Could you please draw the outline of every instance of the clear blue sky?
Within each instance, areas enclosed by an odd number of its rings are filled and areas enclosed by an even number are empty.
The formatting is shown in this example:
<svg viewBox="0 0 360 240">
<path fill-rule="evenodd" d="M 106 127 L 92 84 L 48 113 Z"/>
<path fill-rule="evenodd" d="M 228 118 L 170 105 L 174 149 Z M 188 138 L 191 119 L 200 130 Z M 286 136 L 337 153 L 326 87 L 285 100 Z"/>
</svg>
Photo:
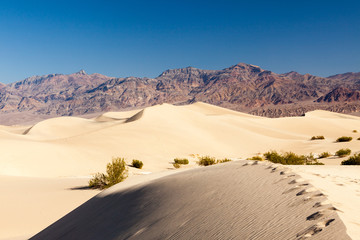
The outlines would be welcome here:
<svg viewBox="0 0 360 240">
<path fill-rule="evenodd" d="M 137 76 L 157 77 L 163 70 L 191 66 L 204 69 L 222 69 L 240 62 L 254 64 L 277 73 L 287 72 L 293 70 L 300 72 L 323 76 L 352 71 L 360 73 L 360 1 L 324 1 L 320 0 L 284 1 L 186 1 L 114 1 L 110 0 L 94 1 L 66 1 L 32 1 L 0 0 L 0 82 L 7 83 L 17 81 L 33 75 L 42 75 L 52 73 L 72 73 L 83 69 L 89 73 L 96 72 L 115 77 Z"/>
</svg>

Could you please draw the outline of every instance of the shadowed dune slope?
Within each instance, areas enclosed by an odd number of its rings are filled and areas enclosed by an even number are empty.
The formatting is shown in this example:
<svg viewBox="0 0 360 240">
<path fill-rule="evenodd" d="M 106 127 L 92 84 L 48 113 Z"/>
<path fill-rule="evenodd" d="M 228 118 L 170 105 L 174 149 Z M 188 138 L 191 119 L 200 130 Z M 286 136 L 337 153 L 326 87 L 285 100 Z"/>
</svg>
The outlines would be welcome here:
<svg viewBox="0 0 360 240">
<path fill-rule="evenodd" d="M 30 239 L 166 239 L 303 239 L 310 237 L 317 239 L 350 239 L 346 234 L 346 229 L 333 207 L 327 203 L 324 195 L 313 189 L 308 183 L 299 181 L 298 176 L 290 172 L 285 168 L 260 162 L 244 161 L 238 161 L 209 167 L 205 167 L 182 172 L 124 189 L 119 184 L 101 193 Z"/>
</svg>

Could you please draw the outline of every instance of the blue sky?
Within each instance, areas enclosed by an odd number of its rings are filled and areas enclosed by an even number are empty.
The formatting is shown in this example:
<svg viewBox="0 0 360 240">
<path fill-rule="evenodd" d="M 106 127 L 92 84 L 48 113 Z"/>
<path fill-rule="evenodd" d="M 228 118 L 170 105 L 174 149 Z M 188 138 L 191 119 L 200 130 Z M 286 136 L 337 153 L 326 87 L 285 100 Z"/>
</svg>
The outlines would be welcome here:
<svg viewBox="0 0 360 240">
<path fill-rule="evenodd" d="M 110 0 L 94 1 L 49 1 L 32 1 L 0 0 L 0 82 L 7 83 L 17 81 L 33 75 L 42 75 L 52 73 L 72 73 L 83 69 L 89 73 L 95 72 L 115 77 L 138 76 L 157 77 L 163 70 L 191 66 L 204 69 L 222 69 L 240 62 L 254 64 L 277 73 L 295 71 L 323 76 L 346 72 L 360 72 L 360 1 L 306 1 L 186 1 L 114 1 Z"/>
</svg>

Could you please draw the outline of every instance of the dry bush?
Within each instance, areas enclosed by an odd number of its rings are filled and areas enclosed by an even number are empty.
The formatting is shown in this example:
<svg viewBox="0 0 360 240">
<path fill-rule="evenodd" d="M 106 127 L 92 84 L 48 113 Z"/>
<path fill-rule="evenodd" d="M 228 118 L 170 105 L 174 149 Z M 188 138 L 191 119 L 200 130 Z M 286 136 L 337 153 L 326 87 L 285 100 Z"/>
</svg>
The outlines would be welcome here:
<svg viewBox="0 0 360 240">
<path fill-rule="evenodd" d="M 96 173 L 93 178 L 89 181 L 89 187 L 92 188 L 98 188 L 102 189 L 110 187 L 120 182 L 124 181 L 127 177 L 127 171 L 126 164 L 124 158 L 113 158 L 111 163 L 107 164 L 106 174 L 100 173 Z"/>
</svg>

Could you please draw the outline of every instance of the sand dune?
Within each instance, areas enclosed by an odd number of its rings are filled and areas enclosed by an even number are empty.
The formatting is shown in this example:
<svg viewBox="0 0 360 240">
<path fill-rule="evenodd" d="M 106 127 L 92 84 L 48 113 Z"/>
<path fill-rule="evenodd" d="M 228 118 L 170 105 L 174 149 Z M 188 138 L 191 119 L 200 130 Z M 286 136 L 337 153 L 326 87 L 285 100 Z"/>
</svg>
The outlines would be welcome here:
<svg viewBox="0 0 360 240">
<path fill-rule="evenodd" d="M 317 239 L 350 239 L 346 234 L 345 227 L 334 209 L 318 191 L 312 191 L 311 186 L 303 182 L 299 184 L 295 182 L 298 176 L 267 164 L 259 163 L 255 166 L 253 161 L 249 165 L 244 166 L 245 161 L 239 161 L 184 172 L 137 185 L 127 189 L 117 190 L 116 187 L 100 194 L 38 234 L 30 239 L 304 239 L 310 237 Z"/>
<path fill-rule="evenodd" d="M 360 118 L 353 116 L 323 111 L 314 111 L 300 117 L 271 119 L 249 115 L 202 103 L 197 103 L 186 106 L 175 106 L 166 104 L 125 112 L 108 112 L 92 119 L 73 117 L 62 117 L 45 120 L 32 126 L 16 126 L 12 127 L 0 126 L 0 147 L 1 145 L 0 178 L 36 178 L 40 186 L 33 186 L 33 191 L 43 191 L 40 182 L 49 179 L 59 180 L 74 177 L 80 177 L 87 179 L 96 172 L 104 172 L 107 163 L 114 157 L 125 157 L 129 164 L 133 158 L 145 162 L 142 170 L 129 167 L 129 181 L 136 176 L 148 173 L 155 175 L 175 171 L 171 163 L 175 157 L 188 157 L 191 163 L 185 168 L 197 168 L 194 154 L 209 155 L 219 158 L 245 159 L 272 149 L 282 152 L 291 151 L 301 154 L 318 154 L 325 151 L 332 153 L 343 147 L 349 148 L 354 152 L 360 152 L 360 141 L 356 140 L 360 135 Z M 4 215 L 4 229 L 14 225 L 26 229 L 27 220 L 7 221 Z M 8 199 L 19 197 L 18 192 L 24 191 L 22 181 L 18 181 L 18 185 L 13 185 L 14 195 L 9 194 Z M 338 165 L 342 159 L 331 157 L 321 161 L 330 165 Z M 336 143 L 335 140 L 341 136 L 352 136 L 354 140 L 346 143 Z M 45 223 L 40 224 L 28 229 L 28 234 L 33 234 L 41 230 Z M 309 141 L 313 135 L 324 135 L 326 140 Z M 12 209 L 2 203 L 0 211 L 17 211 L 14 205 Z M 85 201 L 64 189 L 64 195 Z M 0 233 L 0 239 L 11 235 L 3 229 Z M 59 196 L 51 192 L 51 186 L 45 191 L 55 199 Z M 47 204 L 37 198 L 37 207 Z M 27 215 L 36 219 L 37 215 L 28 210 Z M 23 201 L 33 201 L 27 194 Z M 62 216 L 70 209 L 62 210 Z M 52 202 L 61 205 L 61 200 Z M 48 205 L 49 211 L 55 205 Z M 53 181 L 54 187 L 58 184 Z M 359 133 L 352 132 L 356 129 Z M 48 225 L 53 221 L 48 220 Z M 83 180 L 85 186 L 87 180 Z"/>
<path fill-rule="evenodd" d="M 46 120 L 36 124 L 24 135 L 4 130 L 0 136 L 0 144 L 4 147 L 3 156 L 0 162 L 0 175 L 37 176 L 47 177 L 87 175 L 103 170 L 106 163 L 116 156 L 123 156 L 130 160 L 134 158 L 142 160 L 147 171 L 156 172 L 166 170 L 171 167 L 170 163 L 174 157 L 186 157 L 190 154 L 210 155 L 218 157 L 246 158 L 273 149 L 280 151 L 293 151 L 301 154 L 318 153 L 329 151 L 333 153 L 342 147 L 350 147 L 354 152 L 360 150 L 360 144 L 355 140 L 349 143 L 334 143 L 337 137 L 347 135 L 357 138 L 359 134 L 351 131 L 359 127 L 359 117 L 338 117 L 342 114 L 319 111 L 312 112 L 303 117 L 272 119 L 256 117 L 228 110 L 202 103 L 197 103 L 189 106 L 174 106 L 166 104 L 151 107 L 141 110 L 117 114 L 113 113 L 105 114 L 96 119 L 84 119 L 72 117 L 63 117 Z M 308 141 L 312 135 L 323 135 L 327 138 L 323 141 Z"/>
</svg>

